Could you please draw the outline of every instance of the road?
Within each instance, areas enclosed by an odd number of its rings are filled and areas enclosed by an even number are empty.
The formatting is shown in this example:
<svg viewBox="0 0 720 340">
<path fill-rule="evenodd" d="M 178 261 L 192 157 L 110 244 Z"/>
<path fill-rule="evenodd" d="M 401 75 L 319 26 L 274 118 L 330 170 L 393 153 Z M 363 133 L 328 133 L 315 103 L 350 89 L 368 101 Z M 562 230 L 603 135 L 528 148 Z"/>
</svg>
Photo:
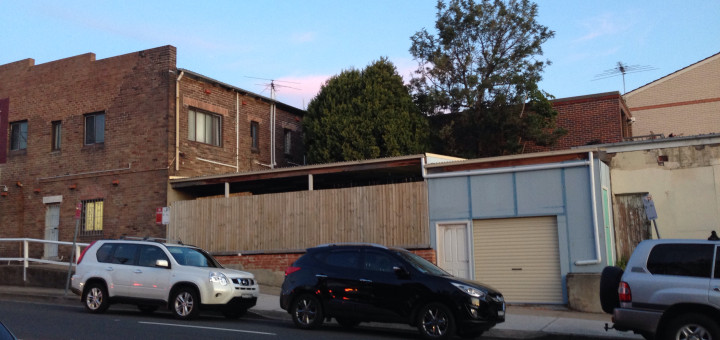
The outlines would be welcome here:
<svg viewBox="0 0 720 340">
<path fill-rule="evenodd" d="M 369 339 L 378 340 L 421 339 L 416 330 L 405 325 L 369 326 L 362 325 L 352 330 L 343 329 L 333 322 L 327 323 L 320 329 L 311 331 L 298 330 L 289 319 L 283 320 L 267 319 L 251 313 L 237 320 L 228 320 L 218 314 L 203 314 L 198 319 L 187 322 L 174 319 L 168 312 L 158 311 L 151 315 L 142 314 L 132 306 L 114 305 L 106 312 L 98 315 L 89 313 L 79 304 L 75 306 L 70 305 L 20 301 L 0 300 L 0 320 L 19 338 L 24 340 L 45 339 L 79 340 L 84 339 L 116 339 L 120 340 L 137 339 L 253 339 L 263 340 L 290 339 L 296 340 L 323 339 Z M 485 340 L 497 340 L 491 337 L 481 337 Z M 581 338 L 587 340 L 592 338 Z"/>
</svg>

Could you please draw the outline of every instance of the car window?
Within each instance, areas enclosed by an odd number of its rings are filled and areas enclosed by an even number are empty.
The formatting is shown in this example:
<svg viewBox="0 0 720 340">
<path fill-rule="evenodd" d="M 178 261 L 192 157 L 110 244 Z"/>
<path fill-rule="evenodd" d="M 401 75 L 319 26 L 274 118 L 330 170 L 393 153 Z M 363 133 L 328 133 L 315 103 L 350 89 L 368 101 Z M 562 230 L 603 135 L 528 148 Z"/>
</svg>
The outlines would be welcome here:
<svg viewBox="0 0 720 340">
<path fill-rule="evenodd" d="M 121 264 L 125 264 L 130 265 L 135 264 L 135 257 L 138 245 L 134 244 L 126 244 L 120 243 L 116 245 L 114 255 L 112 259 L 112 263 Z"/>
<path fill-rule="evenodd" d="M 158 246 L 153 246 L 145 245 L 140 248 L 140 252 L 138 261 L 138 265 L 142 266 L 151 267 L 155 267 L 157 260 L 168 260 L 168 258 L 164 252 Z"/>
<path fill-rule="evenodd" d="M 714 278 L 719 279 L 720 277 L 720 247 L 717 247 L 715 259 L 714 274 Z"/>
<path fill-rule="evenodd" d="M 712 263 L 714 252 L 714 245 L 708 244 L 659 244 L 652 249 L 648 257 L 647 266 L 648 270 L 653 274 L 660 275 L 668 275 L 698 277 L 709 278 L 712 270 Z"/>
<path fill-rule="evenodd" d="M 356 250 L 336 250 L 329 252 L 323 261 L 328 265 L 338 267 L 347 268 L 351 268 L 360 269 L 360 252 Z"/>
<path fill-rule="evenodd" d="M 387 254 L 375 251 L 366 251 L 365 254 L 364 268 L 369 271 L 394 273 L 393 267 L 400 267 L 401 263 L 396 259 Z"/>
<path fill-rule="evenodd" d="M 417 270 L 423 273 L 434 275 L 443 276 L 449 276 L 450 274 L 420 256 L 415 254 L 408 251 L 396 251 L 395 253 L 400 256 L 413 266 Z"/>
<path fill-rule="evenodd" d="M 114 245 L 115 244 L 107 243 L 101 246 L 96 253 L 96 258 L 98 262 L 105 263 L 111 263 L 112 261 L 112 257 Z"/>
<path fill-rule="evenodd" d="M 178 264 L 182 265 L 200 267 L 212 267 L 223 268 L 213 257 L 201 250 L 194 248 L 188 247 L 168 246 L 167 249 Z"/>
</svg>

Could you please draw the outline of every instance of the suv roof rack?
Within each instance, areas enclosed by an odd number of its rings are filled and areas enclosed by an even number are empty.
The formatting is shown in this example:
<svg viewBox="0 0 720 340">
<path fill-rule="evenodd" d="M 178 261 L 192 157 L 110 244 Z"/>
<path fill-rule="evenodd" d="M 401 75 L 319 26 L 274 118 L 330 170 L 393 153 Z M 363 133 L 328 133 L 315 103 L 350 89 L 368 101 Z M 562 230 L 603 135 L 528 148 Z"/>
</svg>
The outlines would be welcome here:
<svg viewBox="0 0 720 340">
<path fill-rule="evenodd" d="M 129 236 L 123 235 L 118 239 L 123 240 L 137 240 L 154 242 L 163 243 L 176 243 L 182 245 L 184 245 L 181 240 L 172 240 L 165 238 L 152 237 L 146 236 L 145 237 Z"/>
<path fill-rule="evenodd" d="M 374 243 L 358 242 L 341 242 L 337 243 L 328 243 L 319 245 L 316 247 L 323 247 L 342 246 L 368 246 L 385 249 L 389 249 L 386 246 Z"/>
</svg>

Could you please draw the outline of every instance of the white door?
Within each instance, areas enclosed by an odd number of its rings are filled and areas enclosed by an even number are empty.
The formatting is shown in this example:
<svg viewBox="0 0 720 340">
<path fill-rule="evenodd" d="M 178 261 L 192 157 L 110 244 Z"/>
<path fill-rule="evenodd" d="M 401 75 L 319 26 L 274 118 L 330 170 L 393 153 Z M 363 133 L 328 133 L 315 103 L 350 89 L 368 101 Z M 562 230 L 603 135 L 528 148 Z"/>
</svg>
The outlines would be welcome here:
<svg viewBox="0 0 720 340">
<path fill-rule="evenodd" d="M 471 279 L 470 266 L 470 257 L 468 249 L 468 227 L 467 223 L 461 223 L 457 224 L 439 224 L 437 230 L 437 236 L 438 265 L 446 271 L 455 276 L 463 278 Z"/>
<path fill-rule="evenodd" d="M 56 203 L 52 204 L 46 204 L 45 231 L 45 240 L 58 241 L 58 234 L 60 211 L 60 203 Z M 54 244 L 46 243 L 44 246 L 44 259 L 58 259 L 58 245 Z"/>
</svg>

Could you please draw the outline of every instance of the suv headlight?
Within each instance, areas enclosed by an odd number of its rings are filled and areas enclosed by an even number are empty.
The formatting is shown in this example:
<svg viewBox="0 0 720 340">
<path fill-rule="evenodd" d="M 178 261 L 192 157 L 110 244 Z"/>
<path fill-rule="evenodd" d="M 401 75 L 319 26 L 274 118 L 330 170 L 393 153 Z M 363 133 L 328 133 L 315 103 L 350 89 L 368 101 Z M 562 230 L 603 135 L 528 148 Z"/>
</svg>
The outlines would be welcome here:
<svg viewBox="0 0 720 340">
<path fill-rule="evenodd" d="M 463 284 L 459 283 L 453 282 L 451 283 L 460 290 L 469 295 L 473 297 L 481 298 L 485 296 L 485 292 L 477 288 Z"/>
<path fill-rule="evenodd" d="M 228 284 L 229 280 L 224 274 L 217 272 L 212 272 L 209 274 L 209 278 L 210 282 L 219 283 L 224 286 Z"/>
</svg>

